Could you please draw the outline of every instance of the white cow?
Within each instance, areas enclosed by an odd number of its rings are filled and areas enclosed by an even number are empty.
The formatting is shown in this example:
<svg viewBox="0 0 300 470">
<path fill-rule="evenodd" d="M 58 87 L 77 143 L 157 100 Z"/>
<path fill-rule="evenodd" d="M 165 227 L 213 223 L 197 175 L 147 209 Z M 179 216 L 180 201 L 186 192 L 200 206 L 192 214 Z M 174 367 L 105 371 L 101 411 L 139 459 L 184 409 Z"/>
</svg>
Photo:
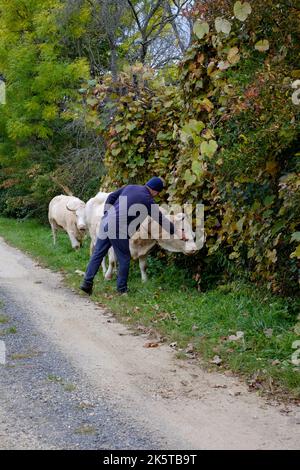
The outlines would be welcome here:
<svg viewBox="0 0 300 470">
<path fill-rule="evenodd" d="M 142 281 L 147 281 L 147 275 L 146 271 L 147 263 L 147 257 L 150 250 L 157 244 L 162 248 L 170 252 L 182 253 L 186 255 L 191 255 L 198 251 L 197 245 L 194 240 L 195 235 L 185 213 L 168 214 L 160 206 L 160 210 L 164 215 L 168 219 L 174 224 L 175 230 L 175 234 L 177 234 L 177 238 L 173 238 L 166 232 L 149 216 L 144 221 L 141 225 L 139 230 L 130 238 L 130 252 L 133 259 L 138 259 L 141 273 Z M 185 241 L 181 240 L 181 235 L 183 227 L 186 239 Z"/>
<path fill-rule="evenodd" d="M 143 222 L 137 232 L 130 238 L 130 247 L 131 257 L 136 260 L 138 259 L 141 273 L 142 281 L 147 281 L 146 266 L 147 257 L 150 250 L 157 244 L 165 250 L 173 252 L 180 252 L 188 255 L 197 252 L 197 247 L 194 239 L 195 235 L 184 213 L 178 213 L 175 215 L 169 215 L 161 207 L 160 209 L 168 219 L 172 221 L 175 227 L 175 231 L 180 237 L 183 226 L 187 241 L 179 239 L 169 238 L 167 233 L 162 230 L 158 223 L 148 216 Z M 86 203 L 86 217 L 91 240 L 91 253 L 93 250 L 98 236 L 100 223 L 104 213 L 104 206 L 109 193 L 99 192 L 96 196 Z M 108 253 L 109 261 L 109 268 L 106 270 L 105 260 L 102 264 L 102 268 L 106 279 L 111 279 L 116 263 L 116 257 L 113 249 L 111 248 Z"/>
<path fill-rule="evenodd" d="M 110 193 L 102 192 L 98 192 L 98 194 L 87 202 L 85 211 L 86 217 L 87 226 L 91 240 L 90 249 L 90 254 L 92 254 L 96 243 L 98 232 L 99 234 L 100 223 L 104 214 L 104 208 L 105 202 L 107 198 Z"/>
<path fill-rule="evenodd" d="M 59 195 L 52 199 L 49 205 L 48 218 L 52 230 L 54 246 L 56 243 L 56 230 L 60 228 L 67 232 L 73 249 L 77 249 L 82 245 L 86 230 L 85 207 L 85 203 L 76 197 L 71 196 Z"/>
<path fill-rule="evenodd" d="M 85 210 L 87 226 L 89 233 L 91 241 L 90 246 L 90 256 L 93 253 L 97 239 L 100 227 L 100 225 L 104 212 L 105 201 L 110 193 L 106 193 L 99 191 L 95 197 L 90 199 L 86 204 L 86 208 Z M 115 257 L 113 249 L 109 249 L 109 257 L 111 269 L 111 274 L 109 270 L 107 277 L 106 272 L 107 272 L 106 267 L 105 259 L 103 259 L 102 264 L 102 268 L 106 279 L 111 279 L 113 268 L 115 264 Z"/>
</svg>

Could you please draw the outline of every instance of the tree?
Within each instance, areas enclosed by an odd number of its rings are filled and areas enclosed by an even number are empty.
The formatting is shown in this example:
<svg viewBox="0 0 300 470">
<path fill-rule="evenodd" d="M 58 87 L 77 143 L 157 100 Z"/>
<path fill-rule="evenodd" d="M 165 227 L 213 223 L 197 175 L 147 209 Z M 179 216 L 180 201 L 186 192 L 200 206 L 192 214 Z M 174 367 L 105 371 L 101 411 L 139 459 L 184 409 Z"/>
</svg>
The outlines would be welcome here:
<svg viewBox="0 0 300 470">
<path fill-rule="evenodd" d="M 77 98 L 81 80 L 89 78 L 89 67 L 85 57 L 69 58 L 65 45 L 68 34 L 78 34 L 71 23 L 69 30 L 62 30 L 60 26 L 60 15 L 63 11 L 65 2 L 58 0 L 0 0 L 0 69 L 6 80 L 7 104 L 0 106 L 0 119 L 2 134 L 0 145 L 0 164 L 1 168 L 0 185 L 5 194 L 2 198 L 3 204 L 1 208 L 8 213 L 22 215 L 47 205 L 47 199 L 58 189 L 48 176 L 57 168 L 61 155 L 71 152 L 77 147 L 87 144 L 85 125 L 81 128 L 81 139 L 77 140 L 77 131 L 71 135 L 67 128 L 68 123 L 74 120 L 74 116 L 68 113 L 69 104 Z M 79 8 L 76 25 L 78 29 L 81 19 L 81 11 Z"/>
<path fill-rule="evenodd" d="M 134 32 L 135 33 L 132 37 L 132 45 L 138 49 L 138 58 L 140 62 L 144 64 L 147 60 L 154 65 L 158 65 L 179 59 L 187 48 L 190 42 L 191 33 L 190 29 L 190 23 L 184 20 L 183 11 L 195 3 L 191 0 L 158 0 L 152 1 L 148 0 L 142 1 L 126 0 L 129 6 L 135 23 Z M 153 50 L 157 53 L 160 48 L 161 52 L 160 57 L 153 63 L 150 53 L 150 58 L 148 58 L 149 51 Z M 161 48 L 163 41 L 167 47 Z"/>
<path fill-rule="evenodd" d="M 122 36 L 121 23 L 127 7 L 126 0 L 88 0 L 91 7 L 92 17 L 93 19 L 90 31 L 94 30 L 94 31 L 98 37 L 98 45 L 102 41 L 107 42 L 110 59 L 109 67 L 114 80 L 116 80 L 118 71 L 118 48 L 121 42 Z"/>
</svg>

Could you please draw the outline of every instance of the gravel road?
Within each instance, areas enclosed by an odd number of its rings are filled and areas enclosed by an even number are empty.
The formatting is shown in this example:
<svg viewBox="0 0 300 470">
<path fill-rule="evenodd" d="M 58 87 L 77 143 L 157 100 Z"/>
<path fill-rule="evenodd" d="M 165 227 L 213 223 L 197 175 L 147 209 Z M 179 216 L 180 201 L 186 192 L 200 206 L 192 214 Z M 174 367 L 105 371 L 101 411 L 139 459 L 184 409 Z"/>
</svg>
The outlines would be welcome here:
<svg viewBox="0 0 300 470">
<path fill-rule="evenodd" d="M 147 337 L 133 335 L 126 327 L 116 322 L 113 317 L 86 298 L 65 287 L 61 276 L 39 266 L 33 260 L 0 240 L 0 340 L 5 342 L 7 363 L 0 365 L 0 449 L 257 449 L 299 449 L 300 433 L 300 412 L 296 407 L 270 404 L 247 389 L 237 378 L 203 371 L 194 361 L 181 361 L 176 359 L 174 351 L 166 345 L 156 348 L 144 348 Z"/>
<path fill-rule="evenodd" d="M 9 320 L 1 330 L 12 328 L 16 333 L 5 335 L 5 342 L 8 353 L 7 367 L 2 367 L 0 381 L 0 448 L 68 449 L 134 449 L 159 448 L 163 439 L 145 432 L 138 423 L 123 413 L 122 406 L 119 410 L 102 391 L 90 386 L 88 380 L 83 371 L 77 370 L 65 356 L 48 339 L 46 335 L 37 330 L 30 320 L 30 312 L 0 288 L 0 298 L 4 300 L 4 314 Z"/>
</svg>

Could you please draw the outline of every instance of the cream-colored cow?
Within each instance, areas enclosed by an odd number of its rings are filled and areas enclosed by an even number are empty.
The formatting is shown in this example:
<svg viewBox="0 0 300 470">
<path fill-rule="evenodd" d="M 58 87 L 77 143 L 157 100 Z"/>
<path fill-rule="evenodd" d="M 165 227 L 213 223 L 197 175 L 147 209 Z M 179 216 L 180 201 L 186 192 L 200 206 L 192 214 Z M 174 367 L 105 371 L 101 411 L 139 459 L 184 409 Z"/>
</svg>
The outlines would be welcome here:
<svg viewBox="0 0 300 470">
<path fill-rule="evenodd" d="M 99 192 L 96 196 L 90 199 L 86 204 L 85 214 L 86 218 L 87 226 L 89 233 L 91 241 L 90 246 L 90 254 L 92 254 L 96 243 L 101 221 L 104 214 L 104 208 L 105 202 L 107 198 L 110 193 L 103 192 Z"/>
<path fill-rule="evenodd" d="M 139 261 L 142 281 L 147 281 L 146 265 L 147 257 L 150 250 L 157 244 L 162 248 L 172 252 L 180 252 L 189 255 L 197 252 L 197 247 L 194 239 L 195 235 L 184 213 L 178 213 L 174 215 L 170 215 L 160 207 L 161 212 L 175 225 L 175 233 L 177 233 L 179 238 L 169 237 L 167 233 L 162 230 L 158 223 L 148 216 L 143 222 L 137 232 L 130 238 L 130 252 L 132 258 Z M 99 231 L 101 220 L 104 214 L 104 206 L 109 193 L 99 192 L 96 196 L 86 203 L 86 218 L 91 240 L 91 252 L 93 251 Z M 106 271 L 105 260 L 102 264 L 102 268 L 106 279 L 111 279 L 116 263 L 116 259 L 113 248 L 108 251 L 109 265 Z M 186 241 L 179 239 L 184 226 Z"/>
<path fill-rule="evenodd" d="M 87 226 L 91 240 L 90 245 L 90 256 L 93 253 L 96 243 L 99 232 L 100 226 L 101 221 L 104 214 L 104 210 L 105 202 L 107 198 L 110 193 L 102 192 L 100 191 L 96 196 L 92 198 L 86 203 L 86 207 L 85 211 Z M 116 262 L 114 252 L 112 248 L 109 251 L 108 256 L 110 261 L 109 262 L 111 266 L 111 274 L 109 270 L 107 277 L 107 272 L 105 258 L 102 262 L 102 267 L 103 273 L 106 279 L 111 279 L 113 268 Z"/>
<path fill-rule="evenodd" d="M 86 231 L 85 208 L 85 203 L 76 197 L 72 196 L 59 195 L 52 199 L 49 205 L 48 218 L 52 230 L 54 246 L 56 243 L 56 230 L 61 229 L 67 232 L 73 249 L 78 249 L 82 244 Z"/>
</svg>

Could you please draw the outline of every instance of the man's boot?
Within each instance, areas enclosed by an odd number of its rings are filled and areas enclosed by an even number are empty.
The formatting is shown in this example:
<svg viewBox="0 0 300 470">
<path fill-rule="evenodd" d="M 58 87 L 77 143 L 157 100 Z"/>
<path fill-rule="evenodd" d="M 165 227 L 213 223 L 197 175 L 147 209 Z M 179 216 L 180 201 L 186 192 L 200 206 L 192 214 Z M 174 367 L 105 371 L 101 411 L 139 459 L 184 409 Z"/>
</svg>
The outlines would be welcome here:
<svg viewBox="0 0 300 470">
<path fill-rule="evenodd" d="M 80 289 L 86 293 L 86 294 L 91 295 L 93 290 L 93 283 L 90 283 L 84 280 L 81 285 L 80 288 Z"/>
<path fill-rule="evenodd" d="M 128 288 L 125 288 L 121 289 L 117 289 L 117 293 L 120 295 L 128 295 Z"/>
</svg>

